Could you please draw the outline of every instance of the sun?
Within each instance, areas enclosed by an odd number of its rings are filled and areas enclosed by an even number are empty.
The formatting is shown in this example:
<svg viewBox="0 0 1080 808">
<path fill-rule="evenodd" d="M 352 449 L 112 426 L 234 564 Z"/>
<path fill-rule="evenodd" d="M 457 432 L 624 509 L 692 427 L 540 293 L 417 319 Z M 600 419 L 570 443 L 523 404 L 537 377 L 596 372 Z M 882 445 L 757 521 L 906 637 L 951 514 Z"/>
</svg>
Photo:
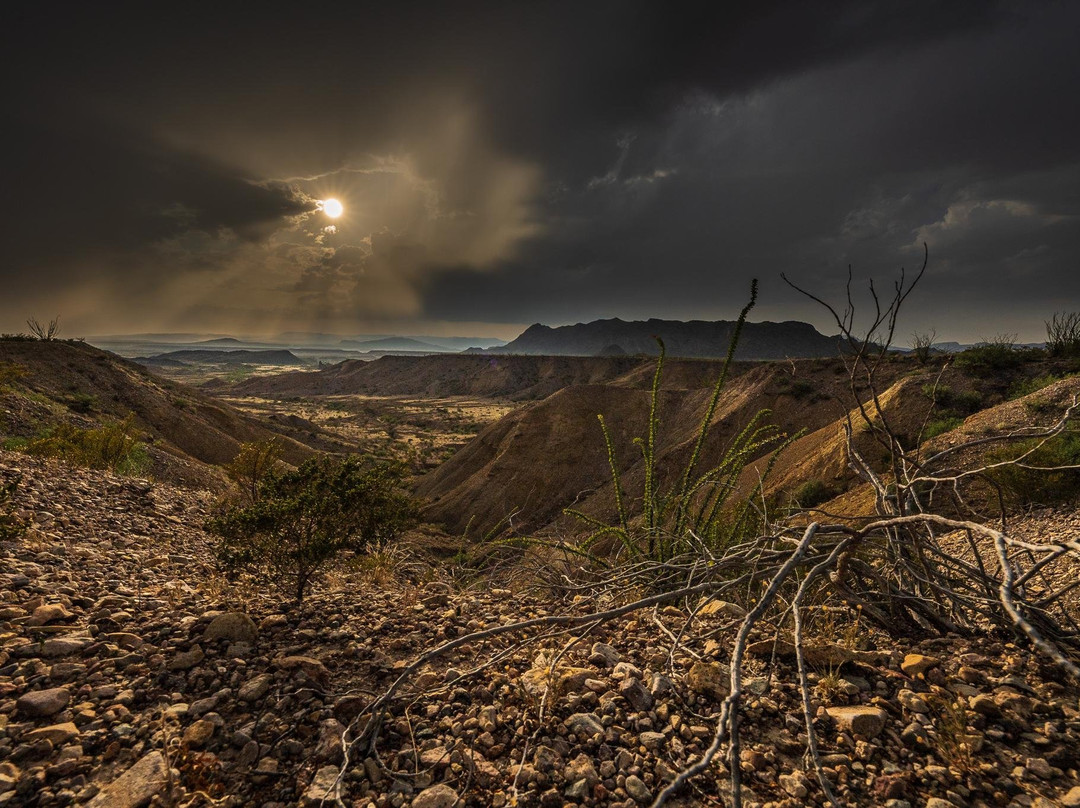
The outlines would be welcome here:
<svg viewBox="0 0 1080 808">
<path fill-rule="evenodd" d="M 338 218 L 343 214 L 344 210 L 342 203 L 333 197 L 328 199 L 322 200 L 322 211 L 330 218 L 334 219 Z"/>
</svg>

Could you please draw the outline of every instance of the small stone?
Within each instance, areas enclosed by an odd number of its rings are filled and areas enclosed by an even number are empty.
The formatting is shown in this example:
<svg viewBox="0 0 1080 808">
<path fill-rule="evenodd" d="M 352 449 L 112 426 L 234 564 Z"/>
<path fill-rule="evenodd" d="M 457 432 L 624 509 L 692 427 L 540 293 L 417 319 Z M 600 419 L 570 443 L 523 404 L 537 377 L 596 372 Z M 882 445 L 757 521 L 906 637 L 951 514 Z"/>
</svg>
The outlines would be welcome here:
<svg viewBox="0 0 1080 808">
<path fill-rule="evenodd" d="M 618 692 L 628 703 L 634 711 L 641 712 L 650 710 L 654 703 L 654 697 L 638 678 L 626 678 L 621 682 Z"/>
<path fill-rule="evenodd" d="M 1049 780 L 1053 778 L 1056 773 L 1054 768 L 1043 758 L 1032 758 L 1027 761 L 1026 769 L 1040 779 Z"/>
<path fill-rule="evenodd" d="M 790 775 L 780 775 L 778 779 L 781 786 L 789 795 L 798 799 L 805 797 L 809 792 L 808 786 L 809 782 L 805 776 L 800 772 L 797 771 Z"/>
<path fill-rule="evenodd" d="M 903 707 L 913 713 L 922 714 L 927 714 L 929 711 L 929 706 L 922 697 L 910 690 L 901 690 L 897 695 L 897 699 Z"/>
<path fill-rule="evenodd" d="M 916 677 L 924 674 L 932 668 L 940 665 L 941 661 L 937 658 L 915 653 L 907 654 L 901 664 L 902 671 L 909 676 Z"/>
<path fill-rule="evenodd" d="M 936 797 L 931 797 L 927 799 L 925 808 L 957 808 L 954 804 L 947 800 Z"/>
<path fill-rule="evenodd" d="M 635 775 L 628 775 L 625 781 L 625 789 L 628 795 L 637 802 L 642 803 L 651 803 L 653 798 L 652 793 L 641 779 Z"/>
<path fill-rule="evenodd" d="M 44 641 L 41 648 L 41 656 L 48 658 L 66 656 L 80 652 L 93 643 L 91 637 L 79 636 L 52 637 Z"/>
<path fill-rule="evenodd" d="M 596 735 L 603 733 L 603 725 L 598 717 L 592 713 L 578 713 L 572 715 L 568 718 L 564 722 L 568 729 L 576 735 L 580 737 L 590 738 Z"/>
<path fill-rule="evenodd" d="M 178 653 L 169 664 L 169 669 L 175 671 L 189 670 L 197 665 L 205 658 L 205 654 L 200 645 L 196 644 L 189 651 Z"/>
<path fill-rule="evenodd" d="M 253 702 L 257 701 L 265 696 L 269 689 L 273 679 L 273 675 L 264 673 L 257 676 L 242 685 L 238 692 L 238 696 L 242 701 Z"/>
<path fill-rule="evenodd" d="M 885 711 L 876 707 L 859 705 L 859 706 L 826 707 L 826 711 L 841 730 L 848 731 L 868 739 L 873 738 L 880 734 L 884 729 L 887 717 Z"/>
<path fill-rule="evenodd" d="M 666 743 L 666 737 L 663 733 L 650 731 L 640 733 L 639 738 L 639 743 L 647 749 L 654 751 L 659 749 Z"/>
<path fill-rule="evenodd" d="M 214 735 L 216 728 L 214 724 L 210 721 L 205 719 L 200 719 L 191 724 L 185 731 L 183 735 L 183 742 L 192 748 L 199 749 L 205 746 Z"/>
<path fill-rule="evenodd" d="M 613 647 L 604 643 L 597 642 L 593 644 L 590 653 L 589 660 L 590 664 L 596 665 L 602 667 L 611 668 L 621 660 L 621 654 Z"/>
<path fill-rule="evenodd" d="M 595 784 L 600 783 L 600 778 L 593 764 L 591 757 L 585 754 L 581 754 L 566 766 L 563 773 L 565 781 L 569 783 L 574 783 L 580 780 L 585 780 L 590 791 Z"/>
<path fill-rule="evenodd" d="M 310 657 L 298 656 L 288 656 L 276 659 L 274 663 L 277 668 L 291 672 L 295 675 L 297 671 L 301 672 L 310 679 L 323 686 L 329 684 L 330 675 L 328 670 L 321 661 Z"/>
<path fill-rule="evenodd" d="M 447 785 L 440 784 L 422 790 L 413 800 L 411 808 L 454 808 L 460 798 L 457 792 Z"/>
<path fill-rule="evenodd" d="M 36 691 L 30 691 L 19 698 L 16 703 L 19 712 L 30 717 L 44 717 L 53 715 L 64 709 L 70 703 L 70 695 L 67 689 L 62 687 Z"/>
<path fill-rule="evenodd" d="M 254 644 L 258 638 L 258 628 L 250 616 L 241 612 L 229 612 L 216 616 L 207 627 L 202 638 L 208 642 L 223 640 L 240 643 Z"/>
<path fill-rule="evenodd" d="M 160 752 L 155 751 L 147 754 L 104 789 L 88 804 L 88 808 L 136 808 L 147 803 L 156 795 L 162 792 L 168 784 L 168 768 L 164 758 Z"/>
</svg>

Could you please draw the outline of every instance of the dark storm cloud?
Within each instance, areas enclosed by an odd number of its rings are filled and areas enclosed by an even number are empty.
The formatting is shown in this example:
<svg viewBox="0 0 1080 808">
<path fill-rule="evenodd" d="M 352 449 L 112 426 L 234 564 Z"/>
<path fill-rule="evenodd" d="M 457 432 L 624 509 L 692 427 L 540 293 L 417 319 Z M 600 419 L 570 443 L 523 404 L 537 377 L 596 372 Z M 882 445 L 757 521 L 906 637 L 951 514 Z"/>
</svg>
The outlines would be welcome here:
<svg viewBox="0 0 1080 808">
<path fill-rule="evenodd" d="M 682 4 L 647 2 L 325 5 L 284 11 L 194 4 L 81 5 L 58 17 L 50 9 L 21 7 L 5 34 L 9 89 L 3 162 L 8 184 L 0 230 L 14 257 L 1 271 L 32 300 L 49 298 L 41 267 L 93 289 L 99 278 L 132 280 L 132 293 L 113 283 L 114 298 L 173 320 L 227 316 L 237 321 L 356 329 L 379 318 L 507 323 L 560 322 L 599 316 L 730 317 L 752 274 L 763 277 L 763 317 L 810 316 L 806 308 L 775 281 L 781 269 L 830 291 L 845 264 L 881 275 L 919 258 L 922 240 L 931 244 L 936 299 L 971 290 L 974 308 L 1009 304 L 1029 317 L 1068 293 L 1080 238 L 1077 223 L 1078 62 L 1073 37 L 1079 14 L 1071 4 L 882 2 L 825 3 Z M 331 226 L 310 208 L 327 195 L 344 199 L 347 215 Z M 937 316 L 928 297 L 923 316 Z"/>
</svg>

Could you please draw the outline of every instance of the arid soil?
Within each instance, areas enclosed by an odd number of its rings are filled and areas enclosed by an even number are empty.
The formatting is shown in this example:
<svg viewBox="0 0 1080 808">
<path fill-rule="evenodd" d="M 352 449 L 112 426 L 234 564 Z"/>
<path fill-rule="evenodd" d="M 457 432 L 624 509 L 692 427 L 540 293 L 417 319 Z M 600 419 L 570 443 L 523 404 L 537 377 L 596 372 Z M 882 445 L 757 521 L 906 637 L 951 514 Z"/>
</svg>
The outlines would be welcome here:
<svg viewBox="0 0 1080 808">
<path fill-rule="evenodd" d="M 466 588 L 447 563 L 374 577 L 370 569 L 338 575 L 297 615 L 271 593 L 234 588 L 216 577 L 202 523 L 213 501 L 192 491 L 0 453 L 0 477 L 22 474 L 17 509 L 32 525 L 25 538 L 0 547 L 0 805 L 132 808 L 139 805 L 332 806 L 335 789 L 346 806 L 644 806 L 711 741 L 724 688 L 735 606 L 719 604 L 693 622 L 674 652 L 668 632 L 679 633 L 695 604 L 674 603 L 595 630 L 551 665 L 567 634 L 517 649 L 507 640 L 468 643 L 423 667 L 409 680 L 382 731 L 375 754 L 358 744 L 344 766 L 342 736 L 415 654 L 471 632 L 513 621 L 579 609 L 536 591 L 502 589 L 492 579 Z M 811 658 L 823 770 L 842 804 L 922 808 L 1080 805 L 1080 689 L 1029 649 L 1003 638 L 888 639 L 823 616 L 811 629 L 821 653 Z M 806 738 L 790 660 L 773 657 L 768 628 L 756 636 L 743 710 L 741 764 L 747 805 L 784 807 L 824 804 L 823 793 L 804 756 Z M 677 799 L 683 805 L 721 805 L 729 775 L 719 763 Z M 497 665 L 473 671 L 495 649 L 507 652 Z"/>
</svg>

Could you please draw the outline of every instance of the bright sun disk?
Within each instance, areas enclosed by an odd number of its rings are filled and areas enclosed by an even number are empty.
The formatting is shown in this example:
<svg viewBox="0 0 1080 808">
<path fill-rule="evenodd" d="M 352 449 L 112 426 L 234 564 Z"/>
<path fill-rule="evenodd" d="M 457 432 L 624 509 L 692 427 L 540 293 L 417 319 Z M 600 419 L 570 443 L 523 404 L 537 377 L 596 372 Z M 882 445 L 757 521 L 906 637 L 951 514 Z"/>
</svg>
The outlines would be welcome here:
<svg viewBox="0 0 1080 808">
<path fill-rule="evenodd" d="M 342 203 L 338 200 L 333 198 L 322 200 L 322 211 L 329 217 L 335 219 L 341 216 L 344 210 Z"/>
</svg>

